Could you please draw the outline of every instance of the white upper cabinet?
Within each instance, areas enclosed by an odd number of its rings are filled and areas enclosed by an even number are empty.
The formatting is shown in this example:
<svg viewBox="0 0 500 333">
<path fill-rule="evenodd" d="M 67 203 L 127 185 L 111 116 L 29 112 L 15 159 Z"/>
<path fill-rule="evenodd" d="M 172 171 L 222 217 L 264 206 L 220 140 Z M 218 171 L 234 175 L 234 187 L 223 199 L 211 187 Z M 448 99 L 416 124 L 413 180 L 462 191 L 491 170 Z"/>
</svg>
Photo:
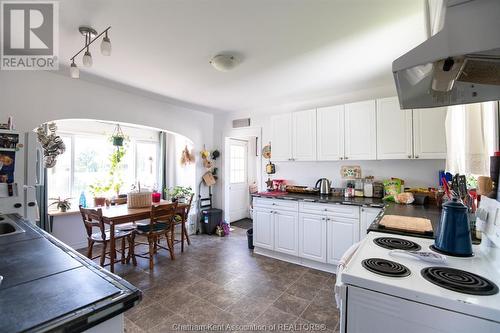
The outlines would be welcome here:
<svg viewBox="0 0 500 333">
<path fill-rule="evenodd" d="M 293 130 L 292 135 L 293 140 L 292 149 L 292 159 L 298 161 L 312 161 L 316 160 L 316 108 L 311 110 L 301 111 L 292 113 Z"/>
<path fill-rule="evenodd" d="M 376 159 L 376 107 L 374 99 L 369 101 L 366 101 L 348 104 L 345 105 L 345 111 L 344 115 L 345 119 L 345 159 L 356 160 L 372 160 Z"/>
<path fill-rule="evenodd" d="M 377 131 L 377 159 L 409 159 L 413 157 L 412 140 L 412 110 L 401 110 L 399 104 L 397 97 L 377 99 L 377 121 L 376 125 Z"/>
<path fill-rule="evenodd" d="M 317 109 L 317 159 L 323 161 L 339 160 L 344 158 L 344 105 L 321 108 Z"/>
<path fill-rule="evenodd" d="M 445 106 L 440 108 L 424 109 L 417 109 L 413 110 L 414 147 L 414 158 L 425 159 L 442 159 L 446 158 L 446 147 L 445 124 L 447 109 Z"/>
<path fill-rule="evenodd" d="M 271 117 L 271 127 L 272 138 L 271 140 L 272 154 L 271 161 L 290 161 L 292 158 L 292 114 L 279 114 Z"/>
</svg>

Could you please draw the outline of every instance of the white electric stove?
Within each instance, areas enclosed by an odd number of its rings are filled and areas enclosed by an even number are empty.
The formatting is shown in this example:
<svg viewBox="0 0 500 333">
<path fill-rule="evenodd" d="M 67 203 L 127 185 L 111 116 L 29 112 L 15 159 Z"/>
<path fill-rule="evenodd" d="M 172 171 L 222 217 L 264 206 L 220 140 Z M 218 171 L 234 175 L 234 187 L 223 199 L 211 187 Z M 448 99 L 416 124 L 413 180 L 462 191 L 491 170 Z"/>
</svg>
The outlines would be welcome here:
<svg viewBox="0 0 500 333">
<path fill-rule="evenodd" d="M 374 332 L 401 332 L 410 333 L 441 332 L 465 333 L 474 332 L 500 332 L 500 203 L 484 197 L 481 207 L 488 210 L 489 214 L 481 245 L 474 246 L 474 256 L 466 258 L 446 256 L 446 263 L 431 263 L 405 256 L 391 255 L 391 249 L 398 249 L 418 251 L 431 251 L 430 246 L 435 242 L 431 239 L 393 235 L 384 233 L 370 232 L 349 261 L 341 276 L 344 287 L 342 291 L 341 322 L 341 331 L 349 333 Z"/>
</svg>

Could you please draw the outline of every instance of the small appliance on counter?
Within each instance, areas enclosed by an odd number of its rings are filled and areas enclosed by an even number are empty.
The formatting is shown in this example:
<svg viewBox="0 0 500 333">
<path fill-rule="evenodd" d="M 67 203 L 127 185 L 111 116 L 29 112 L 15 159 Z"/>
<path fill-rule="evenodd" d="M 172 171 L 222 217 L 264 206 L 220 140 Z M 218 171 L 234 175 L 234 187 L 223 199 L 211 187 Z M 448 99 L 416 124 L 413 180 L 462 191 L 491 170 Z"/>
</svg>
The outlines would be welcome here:
<svg viewBox="0 0 500 333">
<path fill-rule="evenodd" d="M 319 189 L 319 194 L 322 195 L 326 195 L 330 194 L 330 190 L 331 184 L 329 180 L 325 178 L 320 178 L 322 179 L 318 179 L 315 185 L 315 189 Z"/>
</svg>

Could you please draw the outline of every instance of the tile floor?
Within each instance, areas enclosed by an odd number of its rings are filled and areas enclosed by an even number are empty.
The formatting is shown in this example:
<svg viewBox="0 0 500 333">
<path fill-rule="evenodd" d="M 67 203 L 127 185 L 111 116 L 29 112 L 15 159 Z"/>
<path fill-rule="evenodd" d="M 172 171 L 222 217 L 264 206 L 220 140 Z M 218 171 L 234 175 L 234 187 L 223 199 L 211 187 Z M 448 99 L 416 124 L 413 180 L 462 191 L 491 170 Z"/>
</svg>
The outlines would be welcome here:
<svg viewBox="0 0 500 333">
<path fill-rule="evenodd" d="M 191 237 L 192 245 L 187 247 L 184 253 L 180 254 L 180 244 L 176 245 L 177 258 L 172 262 L 165 251 L 160 251 L 154 270 L 149 271 L 147 259 L 138 258 L 138 266 L 117 264 L 116 273 L 143 290 L 143 299 L 140 304 L 125 313 L 125 329 L 126 333 L 137 332 L 158 332 L 189 331 L 189 326 L 180 327 L 176 325 L 223 325 L 223 331 L 290 331 L 289 327 L 274 327 L 264 326 L 275 324 L 294 325 L 296 330 L 307 324 L 309 331 L 337 332 L 339 314 L 335 306 L 333 288 L 335 281 L 335 275 L 272 259 L 254 254 L 247 249 L 246 230 L 235 227 L 230 236 L 222 238 L 204 235 L 195 235 Z"/>
</svg>

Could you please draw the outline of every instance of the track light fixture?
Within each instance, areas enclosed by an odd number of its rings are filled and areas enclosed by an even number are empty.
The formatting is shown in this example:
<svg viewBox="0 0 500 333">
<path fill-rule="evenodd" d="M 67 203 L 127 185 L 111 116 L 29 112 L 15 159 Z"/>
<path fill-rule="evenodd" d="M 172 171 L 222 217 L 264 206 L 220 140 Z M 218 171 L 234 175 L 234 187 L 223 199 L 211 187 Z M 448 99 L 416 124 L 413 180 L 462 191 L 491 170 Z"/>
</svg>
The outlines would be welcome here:
<svg viewBox="0 0 500 333">
<path fill-rule="evenodd" d="M 91 44 L 93 43 L 103 35 L 105 35 L 102 40 L 100 48 L 102 55 L 107 56 L 111 56 L 111 42 L 108 33 L 111 28 L 111 26 L 107 28 L 99 34 L 98 34 L 96 30 L 91 27 L 85 26 L 80 26 L 79 31 L 85 38 L 85 44 L 83 48 L 70 58 L 71 62 L 70 70 L 70 74 L 72 78 L 79 78 L 79 70 L 75 62 L 75 58 L 85 50 L 82 60 L 83 65 L 86 67 L 91 67 L 93 64 L 93 59 L 89 49 Z"/>
<path fill-rule="evenodd" d="M 79 69 L 73 60 L 70 67 L 70 76 L 73 78 L 79 78 Z"/>
</svg>

